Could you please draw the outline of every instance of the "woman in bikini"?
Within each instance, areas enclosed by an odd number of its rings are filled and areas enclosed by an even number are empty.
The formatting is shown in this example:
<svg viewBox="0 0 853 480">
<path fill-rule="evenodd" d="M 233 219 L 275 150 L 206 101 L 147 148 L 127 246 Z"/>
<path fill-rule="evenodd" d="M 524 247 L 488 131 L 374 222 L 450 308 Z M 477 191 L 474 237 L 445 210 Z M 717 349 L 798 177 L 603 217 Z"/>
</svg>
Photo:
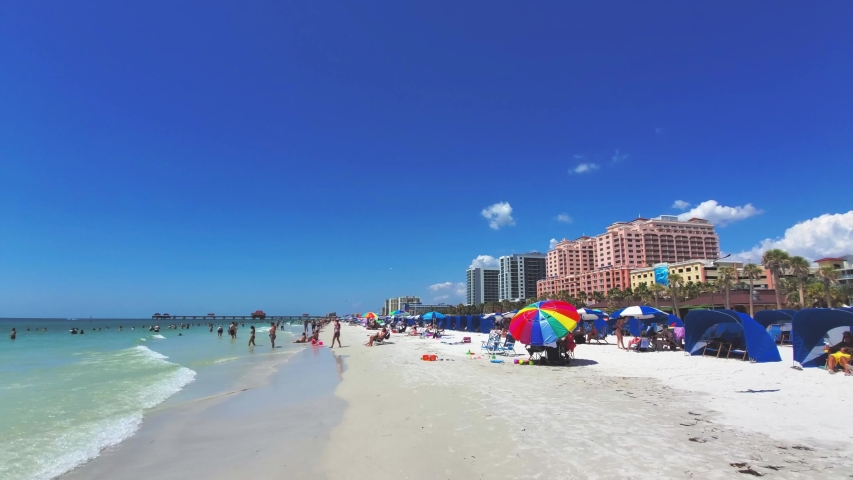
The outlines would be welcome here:
<svg viewBox="0 0 853 480">
<path fill-rule="evenodd" d="M 615 325 L 615 333 L 617 341 L 617 348 L 626 350 L 628 349 L 624 346 L 623 339 L 623 331 L 624 319 L 619 319 Z"/>
<path fill-rule="evenodd" d="M 255 336 L 256 330 L 254 325 L 253 324 L 250 328 L 250 336 L 248 345 L 251 346 L 255 346 Z"/>
</svg>

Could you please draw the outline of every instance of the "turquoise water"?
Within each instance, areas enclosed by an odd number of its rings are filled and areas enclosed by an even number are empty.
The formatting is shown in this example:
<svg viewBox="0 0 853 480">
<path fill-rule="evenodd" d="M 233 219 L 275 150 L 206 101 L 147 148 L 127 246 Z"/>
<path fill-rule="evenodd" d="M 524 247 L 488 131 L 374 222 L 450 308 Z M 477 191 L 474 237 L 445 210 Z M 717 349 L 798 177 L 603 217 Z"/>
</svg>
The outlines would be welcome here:
<svg viewBox="0 0 853 480">
<path fill-rule="evenodd" d="M 160 333 L 149 332 L 150 320 L 82 320 L 2 319 L 0 323 L 0 429 L 0 479 L 13 478 L 50 479 L 94 457 L 105 447 L 119 443 L 138 429 L 145 411 L 169 401 L 183 401 L 228 391 L 255 365 L 266 365 L 294 349 L 291 332 L 301 331 L 301 327 L 288 327 L 276 337 L 280 348 L 273 350 L 269 346 L 268 324 L 257 323 L 256 347 L 248 347 L 249 323 L 239 329 L 237 341 L 227 336 L 227 322 L 221 339 L 205 325 L 170 331 L 162 320 Z M 17 339 L 13 341 L 7 337 L 13 325 L 17 330 Z M 84 334 L 70 335 L 71 327 L 83 328 Z"/>
</svg>

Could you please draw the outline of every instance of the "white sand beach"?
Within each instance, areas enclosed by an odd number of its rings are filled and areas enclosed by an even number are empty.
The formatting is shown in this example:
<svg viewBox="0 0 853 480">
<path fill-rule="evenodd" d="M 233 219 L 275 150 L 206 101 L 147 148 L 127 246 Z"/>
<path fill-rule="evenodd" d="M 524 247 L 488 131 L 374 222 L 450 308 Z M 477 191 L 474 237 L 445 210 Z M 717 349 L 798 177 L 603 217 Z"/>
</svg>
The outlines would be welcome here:
<svg viewBox="0 0 853 480">
<path fill-rule="evenodd" d="M 738 473 L 780 478 L 849 478 L 853 464 L 853 446 L 840 432 L 851 417 L 853 379 L 816 369 L 792 370 L 790 347 L 782 347 L 782 363 L 758 364 L 735 360 L 685 356 L 682 352 L 635 353 L 622 351 L 611 345 L 578 345 L 570 367 L 499 364 L 465 355 L 469 349 L 477 353 L 486 335 L 452 332 L 454 341 L 471 335 L 472 344 L 449 345 L 436 340 L 396 335 L 385 345 L 367 348 L 360 345 L 369 333 L 359 326 L 344 328 L 346 372 L 335 394 L 349 403 L 341 423 L 333 431 L 322 461 L 327 478 L 357 479 L 362 478 L 737 478 Z M 435 353 L 441 361 L 425 362 L 420 358 L 426 353 Z M 518 358 L 526 358 L 521 346 L 517 345 Z"/>
<path fill-rule="evenodd" d="M 387 343 L 369 348 L 362 345 L 370 332 L 361 327 L 343 326 L 343 348 L 328 349 L 332 329 L 323 331 L 324 347 L 310 347 L 279 368 L 268 384 L 147 414 L 140 433 L 63 477 L 74 479 L 159 478 L 452 479 L 498 478 L 517 479 L 555 478 L 566 479 L 722 479 L 750 475 L 778 479 L 849 478 L 853 469 L 853 447 L 843 434 L 853 403 L 853 378 L 813 369 L 802 371 L 791 369 L 790 347 L 782 347 L 784 362 L 758 365 L 736 360 L 684 356 L 683 352 L 638 353 L 621 351 L 612 345 L 578 345 L 571 366 L 513 365 L 511 356 L 501 364 L 466 354 L 468 350 L 478 352 L 485 335 L 454 332 L 440 341 L 395 334 Z M 450 345 L 441 341 L 459 341 L 470 335 L 473 343 Z M 427 363 L 420 358 L 429 352 L 440 360 Z M 526 358 L 521 346 L 517 345 L 518 358 Z"/>
</svg>

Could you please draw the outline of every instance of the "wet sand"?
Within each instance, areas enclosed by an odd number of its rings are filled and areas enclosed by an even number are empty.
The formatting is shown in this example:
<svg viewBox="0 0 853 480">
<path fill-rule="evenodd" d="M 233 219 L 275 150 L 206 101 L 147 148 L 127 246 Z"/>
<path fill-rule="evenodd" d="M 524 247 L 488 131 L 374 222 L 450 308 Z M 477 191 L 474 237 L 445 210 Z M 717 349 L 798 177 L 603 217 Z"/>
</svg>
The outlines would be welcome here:
<svg viewBox="0 0 853 480">
<path fill-rule="evenodd" d="M 174 405 L 147 415 L 138 433 L 119 445 L 106 450 L 97 458 L 63 476 L 67 479 L 136 479 L 143 478 L 166 479 L 205 478 L 216 479 L 255 478 L 324 478 L 315 460 L 323 450 L 330 431 L 339 421 L 346 406 L 345 402 L 333 395 L 343 368 L 342 362 L 327 349 L 307 347 L 278 367 L 267 385 L 256 387 Z"/>
</svg>

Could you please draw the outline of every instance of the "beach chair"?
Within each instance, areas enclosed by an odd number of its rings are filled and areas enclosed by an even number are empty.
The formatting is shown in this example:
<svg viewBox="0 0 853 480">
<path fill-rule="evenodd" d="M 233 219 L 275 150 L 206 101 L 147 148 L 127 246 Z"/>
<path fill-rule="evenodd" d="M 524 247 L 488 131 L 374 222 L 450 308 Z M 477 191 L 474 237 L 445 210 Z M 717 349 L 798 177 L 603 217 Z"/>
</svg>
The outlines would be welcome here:
<svg viewBox="0 0 853 480">
<path fill-rule="evenodd" d="M 481 342 L 481 353 L 485 352 L 489 354 L 493 354 L 497 353 L 499 349 L 500 335 L 496 335 L 490 334 L 489 338 L 485 341 Z"/>
<path fill-rule="evenodd" d="M 633 350 L 639 352 L 649 352 L 651 343 L 649 338 L 645 337 L 641 339 L 640 343 L 636 344 L 632 347 Z"/>
<path fill-rule="evenodd" d="M 502 346 L 498 344 L 498 353 L 507 356 L 511 354 L 515 357 L 515 351 L 514 349 L 515 341 L 513 338 L 511 341 L 509 336 Z"/>
<path fill-rule="evenodd" d="M 609 343 L 606 338 L 607 334 L 606 331 L 599 331 L 597 336 L 591 338 L 591 341 L 595 341 L 598 344 L 605 344 L 609 345 Z"/>
</svg>

